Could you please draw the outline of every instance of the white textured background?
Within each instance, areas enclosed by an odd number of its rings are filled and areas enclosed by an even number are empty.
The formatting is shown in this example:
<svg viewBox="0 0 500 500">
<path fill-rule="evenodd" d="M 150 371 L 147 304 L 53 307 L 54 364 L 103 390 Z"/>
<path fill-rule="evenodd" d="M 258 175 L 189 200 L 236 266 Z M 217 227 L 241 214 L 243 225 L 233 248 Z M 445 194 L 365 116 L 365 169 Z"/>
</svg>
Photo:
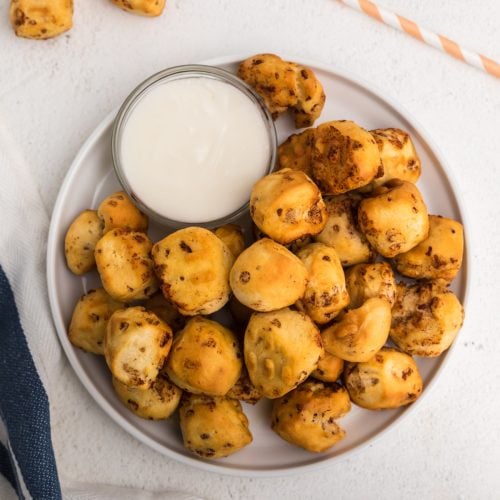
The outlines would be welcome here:
<svg viewBox="0 0 500 500">
<path fill-rule="evenodd" d="M 0 2 L 0 119 L 7 124 L 15 142 L 40 182 L 46 209 L 51 210 L 64 174 L 83 141 L 109 111 L 118 106 L 137 82 L 165 67 L 235 53 L 249 54 L 266 51 L 313 59 L 355 72 L 404 105 L 434 138 L 455 172 L 468 212 L 473 267 L 470 300 L 465 324 L 453 356 L 430 396 L 393 431 L 357 455 L 320 472 L 281 478 L 252 480 L 205 473 L 169 460 L 139 443 L 115 425 L 95 404 L 66 363 L 52 402 L 53 438 L 61 479 L 137 486 L 155 490 L 174 488 L 200 494 L 209 499 L 240 498 L 419 498 L 500 498 L 500 252 L 500 182 L 500 82 L 331 0 L 170 0 L 161 19 L 144 19 L 122 12 L 105 0 L 76 0 L 75 26 L 67 35 L 42 43 L 15 38 L 7 22 L 8 1 Z M 383 0 L 383 5 L 500 61 L 500 1 L 496 0 Z"/>
</svg>

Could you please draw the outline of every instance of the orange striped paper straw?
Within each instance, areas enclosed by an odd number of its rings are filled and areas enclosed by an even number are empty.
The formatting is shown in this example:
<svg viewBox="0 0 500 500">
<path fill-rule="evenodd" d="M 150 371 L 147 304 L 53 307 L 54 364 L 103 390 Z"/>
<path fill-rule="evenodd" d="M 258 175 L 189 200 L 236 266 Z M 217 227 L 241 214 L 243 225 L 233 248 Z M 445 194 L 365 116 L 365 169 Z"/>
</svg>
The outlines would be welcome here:
<svg viewBox="0 0 500 500">
<path fill-rule="evenodd" d="M 401 31 L 405 32 L 413 37 L 446 53 L 462 61 L 478 68 L 500 79 L 500 65 L 495 61 L 485 56 L 470 50 L 462 46 L 442 35 L 437 34 L 427 29 L 404 17 L 394 13 L 380 6 L 369 0 L 339 0 L 343 3 L 381 22 Z"/>
</svg>

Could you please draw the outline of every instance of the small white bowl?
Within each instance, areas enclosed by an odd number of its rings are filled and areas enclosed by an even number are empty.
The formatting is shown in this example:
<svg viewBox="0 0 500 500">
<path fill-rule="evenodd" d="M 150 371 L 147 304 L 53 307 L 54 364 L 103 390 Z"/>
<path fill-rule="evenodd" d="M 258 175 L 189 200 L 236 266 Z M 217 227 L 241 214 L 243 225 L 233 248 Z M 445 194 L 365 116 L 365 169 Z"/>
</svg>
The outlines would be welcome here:
<svg viewBox="0 0 500 500">
<path fill-rule="evenodd" d="M 222 217 L 208 221 L 191 221 L 187 222 L 175 220 L 160 213 L 149 205 L 145 199 L 141 199 L 128 180 L 123 167 L 123 159 L 121 155 L 121 144 L 127 122 L 139 102 L 154 88 L 172 81 L 197 78 L 212 79 L 228 84 L 250 99 L 257 109 L 267 132 L 269 151 L 266 173 L 270 173 L 274 168 L 277 154 L 277 135 L 273 120 L 261 97 L 249 86 L 234 74 L 218 67 L 203 65 L 184 65 L 166 69 L 148 78 L 133 90 L 119 110 L 114 123 L 111 142 L 113 163 L 116 174 L 124 190 L 134 201 L 142 211 L 159 223 L 169 227 L 178 228 L 193 225 L 211 228 L 231 222 L 238 218 L 248 210 L 249 201 L 248 200 L 234 211 Z M 184 199 L 189 200 L 194 196 L 192 192 L 181 193 Z M 252 186 L 248 186 L 248 197 Z"/>
</svg>

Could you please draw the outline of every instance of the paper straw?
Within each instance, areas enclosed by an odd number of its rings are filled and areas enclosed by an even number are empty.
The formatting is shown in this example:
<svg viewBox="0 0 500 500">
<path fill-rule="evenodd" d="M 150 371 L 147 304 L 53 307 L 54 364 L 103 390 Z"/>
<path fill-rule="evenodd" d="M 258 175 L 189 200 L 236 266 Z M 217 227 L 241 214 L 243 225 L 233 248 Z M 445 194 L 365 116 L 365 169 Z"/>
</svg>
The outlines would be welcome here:
<svg viewBox="0 0 500 500">
<path fill-rule="evenodd" d="M 377 5 L 369 0 L 338 0 L 341 2 L 381 22 L 401 31 L 405 32 L 413 37 L 446 53 L 460 60 L 478 68 L 500 79 L 500 65 L 493 60 L 485 56 L 470 50 L 462 46 L 442 35 L 437 34 L 423 27 L 408 19 Z"/>
</svg>

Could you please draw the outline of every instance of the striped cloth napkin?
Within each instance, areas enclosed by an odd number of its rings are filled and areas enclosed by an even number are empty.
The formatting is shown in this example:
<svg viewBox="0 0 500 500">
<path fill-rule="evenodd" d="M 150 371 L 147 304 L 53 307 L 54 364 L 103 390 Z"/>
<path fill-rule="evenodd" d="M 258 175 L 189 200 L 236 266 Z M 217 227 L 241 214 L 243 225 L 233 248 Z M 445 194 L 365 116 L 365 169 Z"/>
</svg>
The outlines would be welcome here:
<svg viewBox="0 0 500 500">
<path fill-rule="evenodd" d="M 0 375 L 0 500 L 15 498 L 90 500 L 118 499 L 122 500 L 167 498 L 173 500 L 190 500 L 198 497 L 174 491 L 154 493 L 106 485 L 84 484 L 60 484 L 51 438 L 50 414 L 56 410 L 51 407 L 51 390 L 57 384 L 66 360 L 59 344 L 51 318 L 46 284 L 45 259 L 50 216 L 41 198 L 35 178 L 0 117 Z"/>
</svg>

